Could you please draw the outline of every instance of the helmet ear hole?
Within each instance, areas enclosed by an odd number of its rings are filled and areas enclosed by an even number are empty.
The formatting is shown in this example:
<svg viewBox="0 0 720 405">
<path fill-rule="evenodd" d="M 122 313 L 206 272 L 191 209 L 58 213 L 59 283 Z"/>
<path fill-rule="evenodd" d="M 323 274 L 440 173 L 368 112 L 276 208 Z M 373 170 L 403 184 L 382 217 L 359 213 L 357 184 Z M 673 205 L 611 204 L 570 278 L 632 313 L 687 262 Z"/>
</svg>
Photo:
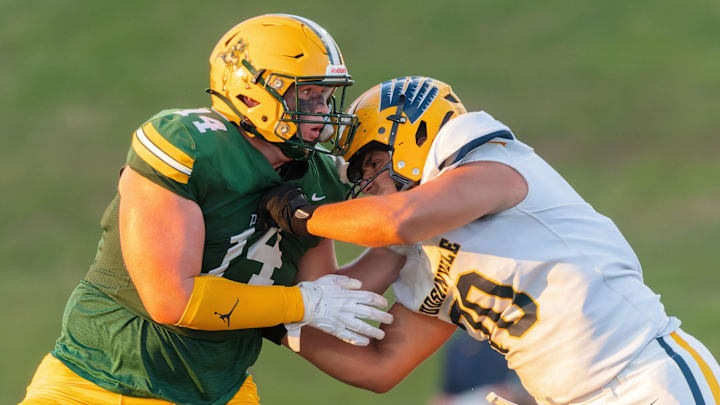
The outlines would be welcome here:
<svg viewBox="0 0 720 405">
<path fill-rule="evenodd" d="M 448 111 L 443 118 L 440 125 L 438 129 L 438 131 L 448 122 L 454 113 L 453 111 Z"/>
<path fill-rule="evenodd" d="M 423 119 L 419 125 L 417 130 L 415 134 L 415 139 L 417 146 L 422 146 L 425 142 L 427 139 L 427 127 L 426 123 Z"/>
<path fill-rule="evenodd" d="M 254 107 L 260 104 L 259 102 L 252 98 L 242 95 L 238 95 L 237 98 L 239 100 L 247 106 L 250 107 Z"/>
<path fill-rule="evenodd" d="M 444 98 L 449 101 L 453 103 L 460 103 L 460 101 L 455 98 L 452 94 L 447 94 Z"/>
</svg>

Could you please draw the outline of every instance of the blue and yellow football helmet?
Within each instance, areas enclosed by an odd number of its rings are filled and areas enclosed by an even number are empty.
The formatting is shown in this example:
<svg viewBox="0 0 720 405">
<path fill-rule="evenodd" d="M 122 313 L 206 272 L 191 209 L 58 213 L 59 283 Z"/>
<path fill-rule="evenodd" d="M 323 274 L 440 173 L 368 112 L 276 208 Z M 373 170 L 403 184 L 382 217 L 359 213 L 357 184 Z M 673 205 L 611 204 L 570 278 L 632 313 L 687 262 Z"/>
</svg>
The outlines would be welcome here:
<svg viewBox="0 0 720 405">
<path fill-rule="evenodd" d="M 348 109 L 348 113 L 357 115 L 359 122 L 356 132 L 349 128 L 341 133 L 339 144 L 349 144 L 343 156 L 348 163 L 348 178 L 355 186 L 351 196 L 355 197 L 373 179 L 362 179 L 362 157 L 368 150 L 379 149 L 387 150 L 391 158 L 386 167 L 377 172 L 374 177 L 387 170 L 399 189 L 407 189 L 419 183 L 430 147 L 441 127 L 451 119 L 467 112 L 463 104 L 448 85 L 432 78 L 417 76 L 407 76 L 386 81 L 368 90 L 354 101 Z"/>
</svg>

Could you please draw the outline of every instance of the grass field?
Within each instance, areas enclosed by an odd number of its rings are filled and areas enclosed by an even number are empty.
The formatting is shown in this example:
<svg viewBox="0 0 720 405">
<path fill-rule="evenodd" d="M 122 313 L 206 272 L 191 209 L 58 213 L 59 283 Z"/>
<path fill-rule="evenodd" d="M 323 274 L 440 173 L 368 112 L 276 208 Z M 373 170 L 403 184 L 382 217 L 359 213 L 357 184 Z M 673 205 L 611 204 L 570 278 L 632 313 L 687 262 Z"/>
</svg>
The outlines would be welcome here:
<svg viewBox="0 0 720 405">
<path fill-rule="evenodd" d="M 65 2 L 0 0 L 0 208 L 0 306 L 3 310 L 0 357 L 0 403 L 17 403 L 36 366 L 58 335 L 62 310 L 68 295 L 92 261 L 100 231 L 97 221 L 114 193 L 116 179 L 128 148 L 131 132 L 148 117 L 163 108 L 207 106 L 207 56 L 218 38 L 237 21 L 266 12 L 287 12 L 308 16 L 323 25 L 338 41 L 355 82 L 352 97 L 383 79 L 409 74 L 431 75 L 451 84 L 470 110 L 486 110 L 505 123 L 560 171 L 597 210 L 613 218 L 633 246 L 644 267 L 646 282 L 663 297 L 667 311 L 683 320 L 683 328 L 703 341 L 716 356 L 720 356 L 720 248 L 720 47 L 720 3 L 713 0 L 672 1 L 656 0 L 586 2 L 469 0 L 437 2 L 367 0 L 300 2 L 273 0 L 252 3 L 226 0 L 205 3 L 184 1 Z M 424 404 L 437 387 L 437 354 L 390 393 L 380 396 L 342 385 L 317 371 L 286 350 L 267 345 L 254 370 L 264 404 L 302 403 L 323 404 Z M 342 248 L 342 260 L 349 260 L 358 249 Z"/>
</svg>

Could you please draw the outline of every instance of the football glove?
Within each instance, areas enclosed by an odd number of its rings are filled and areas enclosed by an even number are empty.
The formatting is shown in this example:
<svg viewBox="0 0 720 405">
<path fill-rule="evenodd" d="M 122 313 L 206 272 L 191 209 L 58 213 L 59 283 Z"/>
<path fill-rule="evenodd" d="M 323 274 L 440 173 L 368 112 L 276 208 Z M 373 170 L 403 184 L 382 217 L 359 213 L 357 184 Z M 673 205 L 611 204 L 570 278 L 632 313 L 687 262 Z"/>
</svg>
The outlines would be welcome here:
<svg viewBox="0 0 720 405">
<path fill-rule="evenodd" d="M 387 301 L 383 296 L 367 291 L 360 291 L 361 281 L 343 275 L 331 274 L 310 282 L 302 282 L 298 284 L 302 294 L 305 308 L 305 315 L 301 322 L 285 324 L 288 331 L 288 346 L 296 352 L 300 350 L 300 331 L 302 326 L 310 325 L 353 345 L 364 346 L 369 345 L 369 338 L 382 339 L 385 334 L 382 330 L 364 322 L 360 318 L 386 323 L 390 323 L 394 320 L 392 315 L 372 307 L 387 307 Z"/>
<path fill-rule="evenodd" d="M 258 218 L 257 222 L 260 229 L 275 225 L 275 224 L 283 230 L 299 236 L 310 236 L 307 230 L 307 223 L 313 212 L 317 207 L 309 203 L 306 196 L 296 184 L 292 183 L 283 183 L 269 191 L 261 197 L 258 208 Z"/>
</svg>

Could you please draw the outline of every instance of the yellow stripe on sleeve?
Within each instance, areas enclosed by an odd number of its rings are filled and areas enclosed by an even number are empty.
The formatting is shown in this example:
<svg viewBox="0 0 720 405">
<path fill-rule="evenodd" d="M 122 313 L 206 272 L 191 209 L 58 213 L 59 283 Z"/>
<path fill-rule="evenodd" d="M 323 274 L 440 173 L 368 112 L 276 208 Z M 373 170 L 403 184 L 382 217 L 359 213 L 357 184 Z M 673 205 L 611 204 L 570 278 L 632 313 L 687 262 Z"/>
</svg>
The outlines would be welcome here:
<svg viewBox="0 0 720 405">
<path fill-rule="evenodd" d="M 715 403 L 720 404 L 720 386 L 711 369 L 704 360 L 697 352 L 694 348 L 693 348 L 675 332 L 669 334 L 675 341 L 679 345 L 689 353 L 699 366 L 711 390 Z"/>
<path fill-rule="evenodd" d="M 147 138 L 156 146 L 170 157 L 182 165 L 190 169 L 193 168 L 194 159 L 189 156 L 184 152 L 169 142 L 161 135 L 157 131 L 150 121 L 142 127 L 142 129 Z"/>
<path fill-rule="evenodd" d="M 132 148 L 139 157 L 157 171 L 166 176 L 182 184 L 187 184 L 189 179 L 189 175 L 181 172 L 167 164 L 146 148 L 138 138 L 137 133 L 133 133 Z"/>
</svg>

